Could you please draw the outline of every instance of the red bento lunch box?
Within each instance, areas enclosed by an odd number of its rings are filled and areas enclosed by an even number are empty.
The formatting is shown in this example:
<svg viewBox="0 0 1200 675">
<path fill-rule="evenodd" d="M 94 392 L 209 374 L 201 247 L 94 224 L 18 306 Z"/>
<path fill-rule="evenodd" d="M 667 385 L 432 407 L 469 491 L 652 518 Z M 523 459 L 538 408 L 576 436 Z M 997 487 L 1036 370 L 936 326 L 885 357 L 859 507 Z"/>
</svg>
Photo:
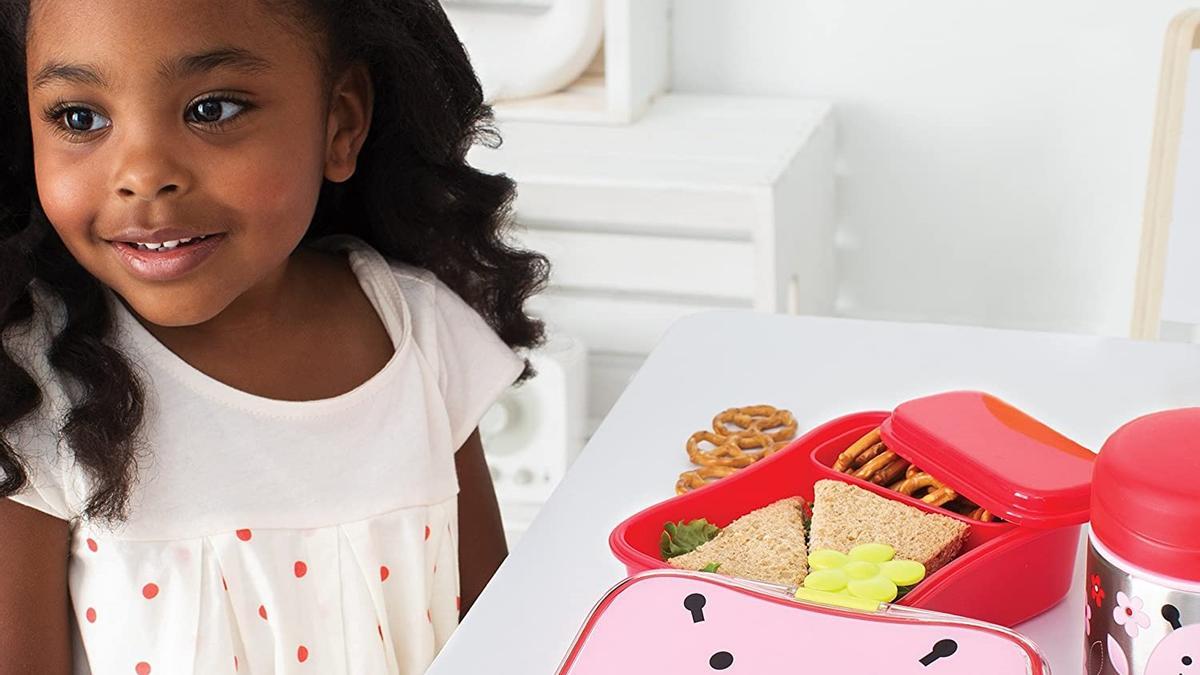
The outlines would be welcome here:
<svg viewBox="0 0 1200 675">
<path fill-rule="evenodd" d="M 1081 525 L 1088 520 L 1093 453 L 996 397 L 980 392 L 961 391 L 935 395 L 905 402 L 892 412 L 864 412 L 847 415 L 816 427 L 776 453 L 716 483 L 647 508 L 621 523 L 610 535 L 610 547 L 631 573 L 669 566 L 660 558 L 659 541 L 665 522 L 705 518 L 722 528 L 738 517 L 784 498 L 797 496 L 812 502 L 815 482 L 824 478 L 844 481 L 925 511 L 963 520 L 971 525 L 969 536 L 961 555 L 917 585 L 899 604 L 974 618 L 1011 627 L 1047 610 L 1068 594 L 1073 578 Z M 979 522 L 830 468 L 839 454 L 858 439 L 879 426 L 886 446 L 997 516 L 1004 522 Z"/>
</svg>

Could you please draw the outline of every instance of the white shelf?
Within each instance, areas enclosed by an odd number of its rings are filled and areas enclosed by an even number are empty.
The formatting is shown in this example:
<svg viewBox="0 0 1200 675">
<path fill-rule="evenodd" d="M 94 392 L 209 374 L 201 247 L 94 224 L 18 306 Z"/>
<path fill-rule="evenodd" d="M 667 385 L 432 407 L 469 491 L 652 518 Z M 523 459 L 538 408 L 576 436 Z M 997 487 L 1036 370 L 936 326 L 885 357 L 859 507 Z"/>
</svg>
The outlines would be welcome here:
<svg viewBox="0 0 1200 675">
<path fill-rule="evenodd" d="M 498 150 L 476 147 L 469 156 L 473 164 L 489 171 L 504 171 L 520 181 L 556 184 L 645 188 L 681 188 L 710 191 L 774 185 L 787 170 L 798 152 L 823 132 L 831 120 L 831 105 L 826 102 L 790 99 L 668 94 L 661 96 L 636 123 L 622 126 L 607 126 L 499 120 L 504 143 Z"/>
<path fill-rule="evenodd" d="M 473 147 L 468 160 L 483 171 L 508 174 L 519 184 L 515 205 L 518 244 L 546 253 L 552 264 L 551 288 L 531 302 L 531 310 L 561 332 L 579 338 L 588 347 L 586 427 L 590 432 L 611 408 L 650 351 L 675 321 L 700 311 L 734 308 L 813 314 L 832 313 L 834 297 L 834 127 L 831 106 L 826 102 L 790 99 L 669 94 L 658 98 L 635 123 L 618 126 L 500 119 L 501 148 Z"/>
</svg>

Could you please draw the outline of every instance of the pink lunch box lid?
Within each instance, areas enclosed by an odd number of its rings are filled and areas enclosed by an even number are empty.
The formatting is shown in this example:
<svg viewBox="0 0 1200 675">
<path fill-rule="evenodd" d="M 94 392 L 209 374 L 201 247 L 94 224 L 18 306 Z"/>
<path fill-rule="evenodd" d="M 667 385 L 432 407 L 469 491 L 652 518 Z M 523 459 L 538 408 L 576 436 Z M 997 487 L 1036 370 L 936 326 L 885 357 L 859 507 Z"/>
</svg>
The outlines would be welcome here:
<svg viewBox="0 0 1200 675">
<path fill-rule="evenodd" d="M 794 600 L 781 589 L 731 580 L 715 575 L 678 571 L 655 571 L 634 575 L 610 591 L 593 610 L 560 667 L 558 675 L 708 675 L 723 671 L 761 675 L 789 675 L 793 673 L 885 673 L 892 675 L 928 675 L 936 673 L 972 673 L 976 675 L 1044 675 L 1050 671 L 1036 647 L 1025 638 L 999 626 L 911 608 L 890 606 L 880 613 L 840 609 Z"/>
<path fill-rule="evenodd" d="M 1037 529 L 1051 529 L 1087 522 L 1089 515 L 1091 485 L 1095 454 L 1023 412 L 990 394 L 972 391 L 957 391 L 915 399 L 901 404 L 882 425 L 883 440 L 890 449 L 1006 521 Z"/>
</svg>

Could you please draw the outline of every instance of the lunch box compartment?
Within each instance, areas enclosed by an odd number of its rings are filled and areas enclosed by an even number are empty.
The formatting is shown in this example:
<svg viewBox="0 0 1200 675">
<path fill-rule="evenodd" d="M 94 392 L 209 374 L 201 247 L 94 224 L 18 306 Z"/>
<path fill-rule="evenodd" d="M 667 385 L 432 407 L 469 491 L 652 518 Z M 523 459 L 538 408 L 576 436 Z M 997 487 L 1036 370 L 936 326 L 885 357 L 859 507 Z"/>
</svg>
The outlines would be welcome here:
<svg viewBox="0 0 1200 675">
<path fill-rule="evenodd" d="M 631 574 L 645 570 L 670 567 L 660 556 L 659 545 L 664 523 L 705 518 L 721 528 L 743 515 L 784 498 L 798 496 L 811 504 L 816 481 L 826 479 L 840 480 L 927 512 L 958 519 L 969 524 L 970 534 L 959 556 L 918 584 L 897 604 L 960 615 L 1011 627 L 1051 608 L 1068 593 L 1073 578 L 1081 523 L 1042 528 L 1009 521 L 984 523 L 831 469 L 838 454 L 893 415 L 886 412 L 864 412 L 844 416 L 812 429 L 778 452 L 710 486 L 689 492 L 645 509 L 620 524 L 610 535 L 610 548 Z M 978 486 L 959 485 L 945 478 L 946 484 L 965 493 L 974 488 L 970 497 L 977 503 Z M 899 454 L 925 468 L 925 463 L 898 450 Z"/>
</svg>

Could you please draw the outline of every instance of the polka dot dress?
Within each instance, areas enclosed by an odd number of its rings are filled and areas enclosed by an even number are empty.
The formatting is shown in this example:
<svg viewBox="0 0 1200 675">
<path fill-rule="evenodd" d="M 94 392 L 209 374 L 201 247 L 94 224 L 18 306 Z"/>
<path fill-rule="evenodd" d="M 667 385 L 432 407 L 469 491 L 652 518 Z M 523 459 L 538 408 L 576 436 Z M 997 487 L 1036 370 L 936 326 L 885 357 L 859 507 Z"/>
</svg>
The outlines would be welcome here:
<svg viewBox="0 0 1200 675">
<path fill-rule="evenodd" d="M 75 675 L 247 675 L 414 675 L 424 672 L 457 624 L 459 592 L 456 454 L 487 409 L 520 375 L 525 363 L 500 340 L 479 315 L 428 271 L 389 261 L 359 239 L 342 235 L 319 240 L 312 245 L 344 253 L 391 338 L 396 351 L 385 367 L 355 389 L 332 398 L 309 401 L 272 400 L 233 388 L 192 367 L 159 343 L 113 295 L 116 337 L 146 384 L 146 417 L 140 432 L 147 444 L 125 522 L 95 523 L 79 517 L 90 491 L 85 473 L 69 461 L 72 453 L 56 444 L 54 426 L 21 428 L 12 440 L 30 467 L 30 487 L 11 499 L 71 522 L 72 541 L 69 582 L 74 617 Z M 43 354 L 11 345 L 39 378 L 48 410 L 31 419 L 55 420 L 71 407 Z M 26 349 L 49 344 L 57 329 L 30 330 Z M 38 318 L 43 317 L 46 300 L 37 294 Z"/>
<path fill-rule="evenodd" d="M 79 527 L 74 536 L 70 581 L 71 597 L 92 674 L 252 673 L 377 675 L 422 672 L 457 624 L 459 598 L 455 539 L 455 507 L 453 501 L 431 507 L 406 509 L 351 523 L 309 530 L 243 528 L 206 537 L 165 542 L 138 542 L 104 537 L 103 532 Z"/>
</svg>

